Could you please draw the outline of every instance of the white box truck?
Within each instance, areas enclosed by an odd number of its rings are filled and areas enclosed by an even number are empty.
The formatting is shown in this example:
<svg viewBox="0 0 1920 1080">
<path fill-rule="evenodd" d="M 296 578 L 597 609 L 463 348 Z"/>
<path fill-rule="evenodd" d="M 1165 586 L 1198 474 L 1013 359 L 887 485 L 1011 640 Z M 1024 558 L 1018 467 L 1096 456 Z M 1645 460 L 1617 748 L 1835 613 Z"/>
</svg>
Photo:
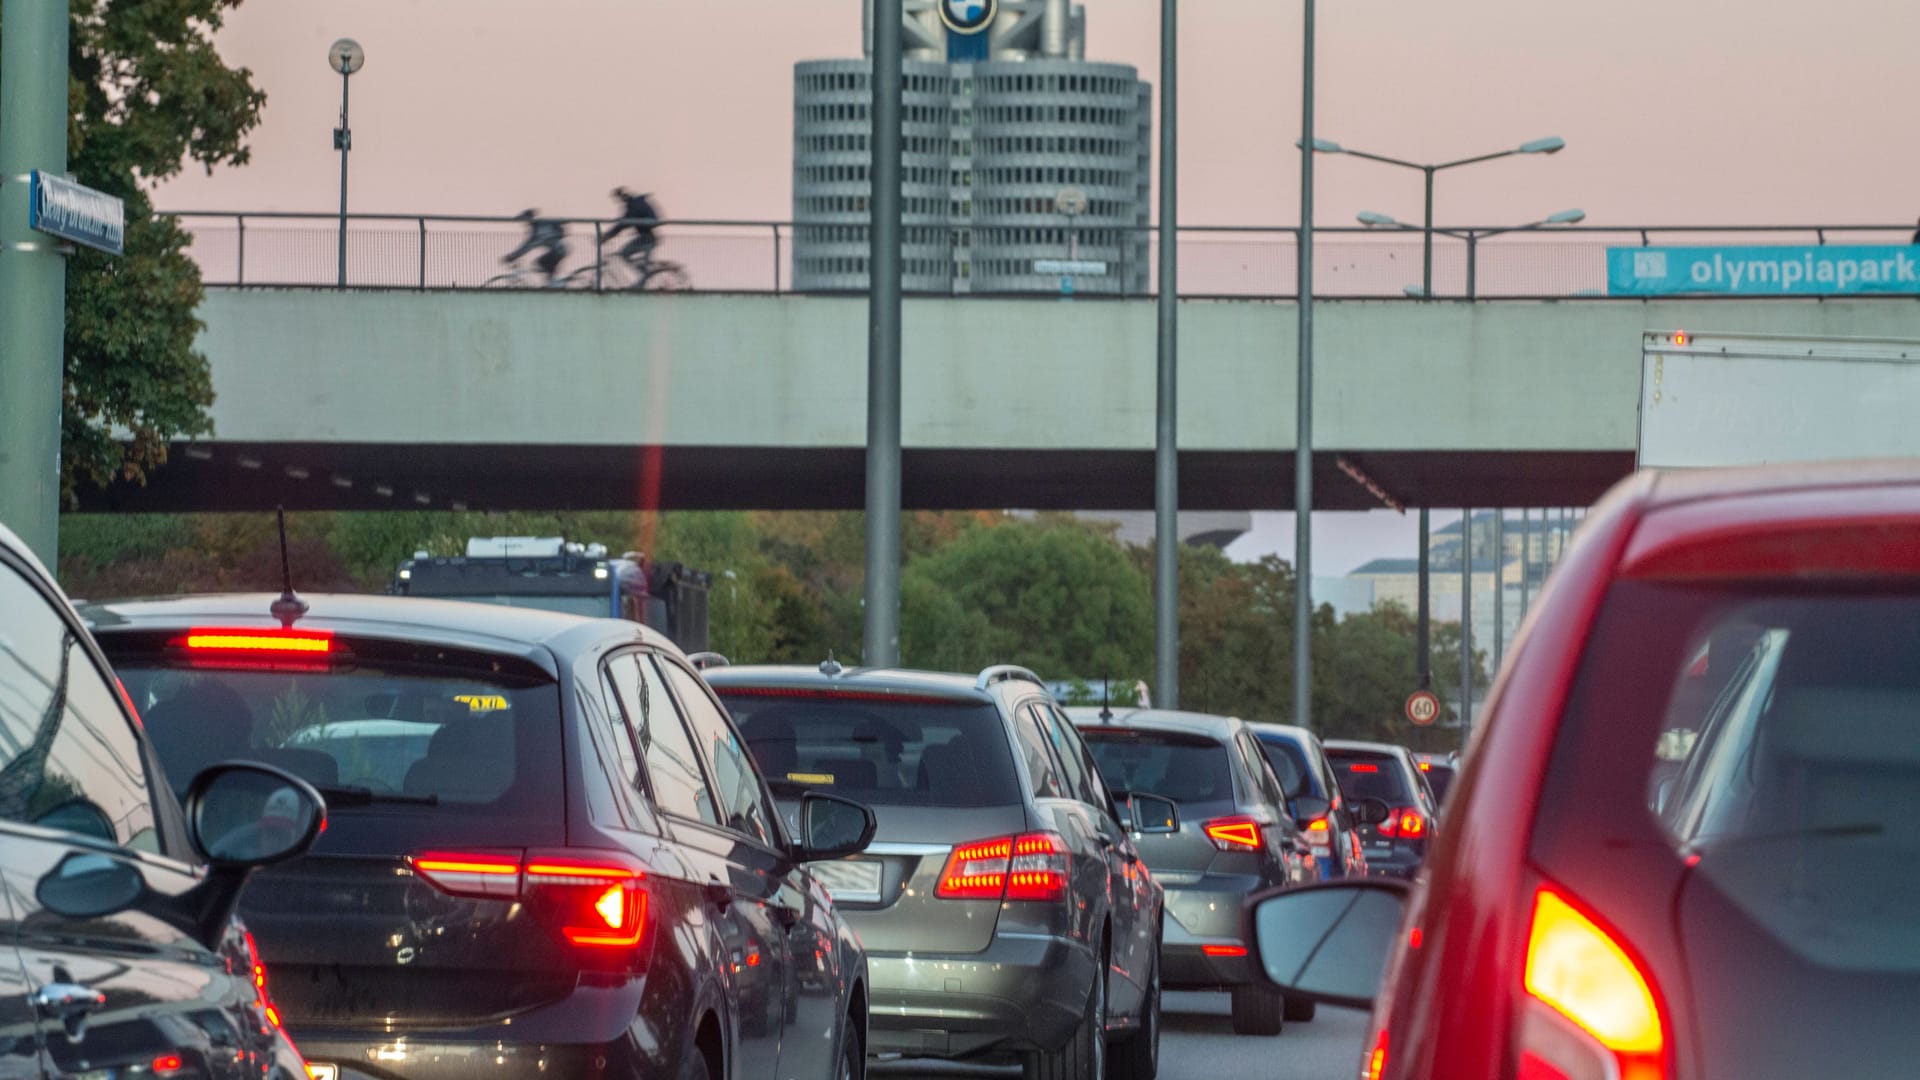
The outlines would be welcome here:
<svg viewBox="0 0 1920 1080">
<path fill-rule="evenodd" d="M 1920 340 L 1650 331 L 1643 334 L 1638 447 L 1639 467 L 1684 468 L 1870 458 L 1920 456 Z"/>
</svg>

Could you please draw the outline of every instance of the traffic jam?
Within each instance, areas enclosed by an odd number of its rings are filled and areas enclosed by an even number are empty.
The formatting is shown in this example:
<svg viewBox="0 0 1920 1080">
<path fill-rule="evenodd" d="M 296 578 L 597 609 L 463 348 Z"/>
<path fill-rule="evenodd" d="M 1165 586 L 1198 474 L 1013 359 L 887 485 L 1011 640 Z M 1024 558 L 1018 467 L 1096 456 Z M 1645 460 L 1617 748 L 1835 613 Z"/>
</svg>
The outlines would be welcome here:
<svg viewBox="0 0 1920 1080">
<path fill-rule="evenodd" d="M 1431 753 L 1256 719 L 1116 704 L 1065 707 L 1043 675 L 1010 662 L 968 672 L 738 662 L 708 650 L 702 574 L 567 542 L 476 537 L 464 558 L 420 555 L 403 563 L 388 596 L 296 592 L 212 595 L 71 602 L 15 536 L 0 529 L 0 706 L 15 753 L 0 774 L 0 851 L 19 959 L 0 970 L 0 1076 L 317 1078 L 363 1080 L 562 1076 L 858 1080 L 870 1070 L 1017 1069 L 1030 1080 L 1148 1080 L 1175 1069 L 1165 995 L 1220 994 L 1233 1038 L 1273 1040 L 1274 1076 L 1308 1025 L 1365 1015 L 1364 1040 L 1337 1076 L 1551 1080 L 1894 1075 L 1920 1052 L 1910 1008 L 1920 988 L 1920 867 L 1911 826 L 1920 806 L 1920 463 L 1896 461 L 1638 471 L 1593 507 L 1512 645 L 1463 753 Z M 1409 729 L 1435 717 L 1438 700 L 1417 692 L 1405 702 Z"/>
</svg>

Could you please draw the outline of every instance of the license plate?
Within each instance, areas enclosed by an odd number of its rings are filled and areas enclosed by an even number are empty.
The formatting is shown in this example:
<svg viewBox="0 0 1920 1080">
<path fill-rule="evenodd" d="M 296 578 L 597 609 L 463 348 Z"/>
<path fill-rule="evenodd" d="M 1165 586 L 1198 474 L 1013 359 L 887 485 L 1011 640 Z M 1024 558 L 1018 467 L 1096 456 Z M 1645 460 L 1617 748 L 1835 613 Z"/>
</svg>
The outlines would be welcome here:
<svg viewBox="0 0 1920 1080">
<path fill-rule="evenodd" d="M 307 1070 L 310 1080 L 338 1080 L 338 1066 L 328 1063 L 308 1063 Z"/>
<path fill-rule="evenodd" d="M 881 898 L 882 865 L 878 862 L 862 860 L 842 860 L 815 864 L 812 868 L 814 874 L 838 901 L 877 903 Z"/>
</svg>

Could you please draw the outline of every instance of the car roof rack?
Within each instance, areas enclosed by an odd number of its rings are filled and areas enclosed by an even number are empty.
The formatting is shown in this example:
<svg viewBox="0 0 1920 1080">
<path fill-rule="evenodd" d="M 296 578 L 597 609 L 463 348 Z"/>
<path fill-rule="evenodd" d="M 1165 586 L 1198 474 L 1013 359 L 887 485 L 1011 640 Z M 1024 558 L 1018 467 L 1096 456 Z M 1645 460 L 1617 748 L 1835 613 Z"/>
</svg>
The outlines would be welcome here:
<svg viewBox="0 0 1920 1080">
<path fill-rule="evenodd" d="M 1002 664 L 986 667 L 979 673 L 975 685 L 976 690 L 984 690 L 995 683 L 1015 679 L 1027 680 L 1045 688 L 1045 683 L 1037 674 L 1026 668 L 1016 665 Z"/>
<path fill-rule="evenodd" d="M 730 666 L 730 660 L 723 654 L 711 651 L 703 651 L 688 655 L 687 659 L 696 670 L 705 670 L 709 668 L 720 668 Z"/>
</svg>

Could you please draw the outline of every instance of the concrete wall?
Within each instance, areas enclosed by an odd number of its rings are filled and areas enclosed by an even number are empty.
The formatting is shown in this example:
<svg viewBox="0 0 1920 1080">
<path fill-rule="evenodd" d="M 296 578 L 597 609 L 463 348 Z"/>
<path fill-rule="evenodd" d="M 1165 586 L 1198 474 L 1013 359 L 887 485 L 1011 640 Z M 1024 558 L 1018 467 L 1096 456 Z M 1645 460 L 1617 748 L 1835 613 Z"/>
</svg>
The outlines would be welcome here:
<svg viewBox="0 0 1920 1080">
<path fill-rule="evenodd" d="M 857 298 L 691 294 L 647 296 L 498 291 L 449 293 L 211 290 L 200 313 L 216 391 L 216 438 L 234 442 L 379 442 L 794 447 L 854 447 L 864 443 L 865 302 Z M 1920 338 L 1920 305 L 1907 301 L 1494 301 L 1486 302 L 1326 301 L 1316 307 L 1316 445 L 1354 450 L 1624 451 L 1635 445 L 1640 331 L 1653 328 Z M 904 439 L 910 448 L 1147 449 L 1153 440 L 1155 315 L 1152 302 L 962 299 L 910 299 L 905 305 Z M 1186 301 L 1181 312 L 1180 440 L 1187 450 L 1285 450 L 1293 443 L 1295 307 L 1289 303 Z"/>
</svg>

